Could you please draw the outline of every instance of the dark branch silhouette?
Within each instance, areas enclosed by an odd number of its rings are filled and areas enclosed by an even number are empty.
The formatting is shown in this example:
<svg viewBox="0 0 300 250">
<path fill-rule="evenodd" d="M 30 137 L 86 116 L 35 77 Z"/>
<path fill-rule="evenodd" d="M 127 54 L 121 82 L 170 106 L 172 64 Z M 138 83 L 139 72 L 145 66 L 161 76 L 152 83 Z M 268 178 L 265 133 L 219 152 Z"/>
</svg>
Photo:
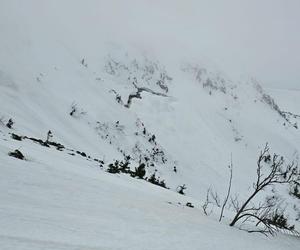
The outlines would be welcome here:
<svg viewBox="0 0 300 250">
<path fill-rule="evenodd" d="M 237 212 L 230 224 L 230 226 L 234 226 L 239 220 L 243 223 L 252 219 L 256 221 L 256 226 L 263 225 L 263 227 L 248 232 L 258 232 L 266 234 L 273 234 L 280 229 L 288 230 L 292 232 L 296 232 L 293 226 L 288 226 L 286 219 L 278 221 L 276 218 L 279 216 L 284 219 L 283 213 L 279 215 L 277 214 L 278 200 L 275 196 L 268 197 L 264 202 L 260 203 L 256 206 L 252 203 L 253 198 L 262 191 L 271 186 L 276 185 L 293 183 L 299 179 L 299 171 L 297 166 L 293 162 L 285 166 L 283 157 L 276 154 L 271 156 L 268 145 L 267 143 L 261 152 L 258 159 L 256 172 L 257 174 L 256 180 L 253 184 L 253 191 L 245 202 L 240 205 L 237 199 L 231 199 L 233 205 Z"/>
</svg>

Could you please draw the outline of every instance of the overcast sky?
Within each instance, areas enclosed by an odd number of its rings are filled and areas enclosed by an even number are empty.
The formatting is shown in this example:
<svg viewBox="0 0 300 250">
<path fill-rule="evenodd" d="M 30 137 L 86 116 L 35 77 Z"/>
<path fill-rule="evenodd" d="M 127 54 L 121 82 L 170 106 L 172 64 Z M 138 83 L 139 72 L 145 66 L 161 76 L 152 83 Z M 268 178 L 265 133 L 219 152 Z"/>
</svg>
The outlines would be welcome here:
<svg viewBox="0 0 300 250">
<path fill-rule="evenodd" d="M 223 69 L 231 74 L 250 74 L 256 76 L 267 84 L 275 86 L 286 86 L 300 89 L 300 0 L 214 0 L 183 0 L 157 1 L 149 0 L 148 2 L 157 8 L 162 7 L 161 11 L 155 15 L 162 19 L 162 26 L 166 33 L 169 25 L 170 27 L 171 36 L 175 38 L 179 36 L 182 41 L 197 49 L 216 62 Z M 178 34 L 175 29 L 179 22 L 185 31 L 183 34 Z M 166 2 L 162 6 L 161 2 Z"/>
<path fill-rule="evenodd" d="M 257 77 L 265 85 L 300 89 L 300 0 L 75 0 L 50 0 L 46 1 L 34 0 L 21 1 L 15 0 L 0 0 L 2 8 L 0 19 L 6 29 L 10 19 L 19 22 L 19 30 L 24 31 L 24 23 L 29 21 L 28 27 L 33 29 L 34 25 L 44 27 L 41 31 L 49 33 L 54 29 L 62 29 L 61 36 L 66 35 L 74 44 L 74 39 L 70 36 L 72 32 L 77 42 L 84 38 L 83 45 L 93 41 L 96 45 L 105 40 L 109 40 L 121 43 L 129 42 L 141 47 L 155 51 L 161 54 L 166 53 L 172 61 L 172 55 L 192 55 L 200 59 L 207 58 L 214 62 L 222 71 L 227 72 L 229 76 L 248 75 Z M 19 18 L 22 11 L 25 19 Z M 9 8 L 13 1 L 15 7 Z M 57 40 L 54 34 L 52 39 Z"/>
<path fill-rule="evenodd" d="M 112 26 L 112 30 L 120 30 L 138 41 L 137 36 L 142 36 L 145 46 L 155 46 L 165 48 L 174 43 L 187 47 L 204 55 L 211 59 L 225 71 L 232 75 L 247 74 L 256 76 L 266 84 L 279 87 L 300 88 L 300 0 L 153 0 L 117 1 L 111 0 L 102 14 L 109 18 Z M 121 17 L 122 23 L 118 23 L 116 16 Z M 99 8 L 104 6 L 102 0 Z"/>
</svg>

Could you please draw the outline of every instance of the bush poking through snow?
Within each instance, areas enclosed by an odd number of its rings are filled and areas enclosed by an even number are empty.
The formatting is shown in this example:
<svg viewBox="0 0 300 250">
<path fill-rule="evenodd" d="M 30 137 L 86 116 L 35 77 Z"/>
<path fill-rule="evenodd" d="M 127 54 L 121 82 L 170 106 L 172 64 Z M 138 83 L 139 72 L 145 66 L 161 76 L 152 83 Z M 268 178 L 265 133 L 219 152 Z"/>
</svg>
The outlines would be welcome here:
<svg viewBox="0 0 300 250">
<path fill-rule="evenodd" d="M 48 145 L 54 146 L 57 150 L 61 151 L 65 148 L 64 145 L 61 144 L 56 142 L 50 141 L 46 142 L 48 143 Z"/>
<path fill-rule="evenodd" d="M 124 161 L 126 162 L 121 161 L 119 164 L 120 172 L 122 173 L 129 174 L 131 173 L 129 165 L 131 163 L 128 161 Z"/>
<path fill-rule="evenodd" d="M 8 153 L 9 156 L 22 160 L 25 160 L 25 157 L 24 156 L 20 151 L 16 149 L 17 150 Z"/>
<path fill-rule="evenodd" d="M 300 199 L 300 184 L 296 183 L 291 189 L 290 194 L 295 197 L 299 199 Z"/>
<path fill-rule="evenodd" d="M 108 166 L 107 172 L 113 174 L 121 173 L 120 172 L 119 161 L 116 160 L 114 163 L 110 163 Z"/>
<path fill-rule="evenodd" d="M 129 166 L 130 162 L 126 160 L 125 162 L 116 160 L 115 162 L 108 165 L 107 173 L 108 172 L 114 174 L 120 173 L 131 174 L 132 172 L 130 170 Z"/>
<path fill-rule="evenodd" d="M 76 152 L 77 154 L 82 156 L 83 157 L 87 157 L 86 153 L 85 152 L 77 151 Z"/>
<path fill-rule="evenodd" d="M 77 110 L 76 104 L 74 102 L 71 106 L 71 110 L 69 114 L 71 115 L 69 116 L 73 116 Z"/>
<path fill-rule="evenodd" d="M 86 114 L 86 112 L 78 108 L 77 104 L 74 101 L 71 106 L 71 111 L 69 113 L 70 116 L 77 118 L 81 116 Z"/>
<path fill-rule="evenodd" d="M 10 129 L 12 129 L 12 128 L 14 124 L 13 120 L 10 118 L 7 123 L 6 126 L 7 127 Z"/>
<path fill-rule="evenodd" d="M 20 136 L 16 134 L 12 133 L 11 136 L 11 138 L 15 140 L 22 141 L 22 136 Z"/>
<path fill-rule="evenodd" d="M 148 180 L 148 182 L 153 183 L 151 184 L 157 185 L 164 188 L 168 189 L 164 180 L 160 181 L 158 176 L 157 178 L 155 174 L 156 173 L 153 173 Z"/>
<path fill-rule="evenodd" d="M 176 190 L 179 194 L 184 195 L 185 195 L 185 192 L 184 192 L 187 188 L 185 184 L 178 186 Z"/>
<path fill-rule="evenodd" d="M 47 134 L 47 137 L 45 143 L 48 143 L 50 140 L 51 139 L 53 138 L 53 135 L 50 129 Z"/>
<path fill-rule="evenodd" d="M 88 66 L 87 62 L 86 64 L 84 57 L 81 61 L 81 65 L 82 65 L 87 68 Z"/>
<path fill-rule="evenodd" d="M 114 174 L 124 173 L 125 174 L 130 174 L 130 176 L 134 178 L 137 177 L 141 179 L 143 179 L 155 185 L 157 185 L 164 188 L 169 189 L 166 185 L 165 181 L 163 180 L 160 181 L 159 177 L 156 177 L 156 174 L 154 173 L 148 178 L 143 178 L 146 174 L 146 164 L 144 163 L 140 163 L 140 164 L 136 169 L 135 167 L 135 171 L 131 171 L 129 165 L 130 164 L 129 160 L 129 156 L 125 157 L 125 162 L 116 160 L 114 163 L 110 163 L 106 171 L 109 173 Z"/>
<path fill-rule="evenodd" d="M 186 205 L 187 207 L 194 208 L 194 206 L 191 202 L 187 202 Z"/>
<path fill-rule="evenodd" d="M 135 172 L 132 173 L 133 178 L 134 177 L 137 177 L 141 179 L 143 179 L 146 173 L 145 166 L 145 165 L 146 164 L 142 163 L 136 168 L 135 167 Z"/>
<path fill-rule="evenodd" d="M 34 138 L 32 137 L 25 137 L 23 138 L 28 139 L 41 145 L 41 146 L 48 147 L 49 147 L 49 145 L 41 139 Z"/>
<path fill-rule="evenodd" d="M 277 228 L 284 229 L 291 231 L 292 231 L 296 228 L 295 227 L 294 225 L 289 225 L 287 219 L 282 211 L 275 210 L 269 217 L 264 220 L 269 224 L 272 225 Z"/>
</svg>

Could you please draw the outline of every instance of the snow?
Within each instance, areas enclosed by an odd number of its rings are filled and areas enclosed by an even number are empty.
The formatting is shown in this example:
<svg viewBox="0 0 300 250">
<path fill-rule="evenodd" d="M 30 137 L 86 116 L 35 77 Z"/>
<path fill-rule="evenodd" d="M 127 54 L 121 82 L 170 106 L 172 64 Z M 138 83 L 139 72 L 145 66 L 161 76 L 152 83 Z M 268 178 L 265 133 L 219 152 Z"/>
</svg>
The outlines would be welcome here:
<svg viewBox="0 0 300 250">
<path fill-rule="evenodd" d="M 299 243 L 297 239 L 291 236 L 284 236 L 280 235 L 274 238 L 268 238 L 262 235 L 250 234 L 219 223 L 212 217 L 205 217 L 197 202 L 192 199 L 141 181 L 124 176 L 112 175 L 80 163 L 75 164 L 67 159 L 59 159 L 54 151 L 35 153 L 36 162 L 24 162 L 1 154 L 2 163 L 1 174 L 1 189 L 7 192 L 1 192 L 1 227 L 0 231 L 1 249 L 154 249 L 296 249 Z M 183 205 L 188 201 L 194 203 L 196 208 L 189 208 Z M 42 159 L 50 164 L 38 162 Z"/>
<path fill-rule="evenodd" d="M 233 179 L 233 194 L 238 193 L 241 200 L 247 196 L 255 176 L 256 159 L 264 144 L 268 141 L 272 152 L 283 155 L 288 161 L 299 160 L 300 142 L 299 130 L 292 125 L 300 119 L 293 118 L 288 122 L 271 106 L 264 100 L 253 79 L 235 80 L 218 69 L 212 63 L 189 52 L 178 51 L 178 45 L 172 44 L 167 52 L 161 48 L 145 46 L 142 39 L 135 44 L 130 43 L 120 34 L 111 34 L 120 26 L 101 22 L 108 16 L 95 0 L 88 3 L 72 3 L 72 11 L 66 11 L 70 7 L 67 1 L 29 2 L 5 1 L 0 9 L 0 114 L 3 124 L 0 123 L 0 188 L 5 191 L 0 193 L 0 249 L 226 249 L 297 249 L 300 239 L 283 233 L 269 239 L 259 234 L 251 234 L 228 225 L 233 212 L 227 207 L 222 224 L 217 221 L 219 209 L 215 208 L 211 216 L 205 216 L 202 209 L 207 189 L 211 186 L 222 198 L 226 192 L 229 172 L 227 167 L 232 153 L 234 170 Z M 132 170 L 139 165 L 139 155 L 150 157 L 153 147 L 163 151 L 163 156 L 158 154 L 146 170 L 148 178 L 154 171 L 161 180 L 165 180 L 169 190 L 152 185 L 145 181 L 132 178 L 127 175 L 112 175 L 106 172 L 107 165 L 115 160 L 124 160 L 124 154 L 132 156 L 131 165 Z M 287 90 L 266 89 L 264 93 L 271 95 L 282 110 L 298 114 L 300 105 L 297 91 Z M 52 131 L 54 141 L 65 146 L 62 151 L 42 146 L 29 139 L 18 141 L 12 139 L 10 133 L 46 140 L 48 130 Z M 285 189 L 279 194 L 286 199 L 291 222 L 299 227 L 293 206 L 299 207 L 299 201 L 290 197 Z M 129 108 L 124 106 L 130 94 L 138 92 L 133 81 L 140 88 L 150 89 L 141 93 L 141 99 L 134 98 Z M 26 162 L 8 156 L 8 152 L 18 149 L 25 155 Z M 175 193 L 177 187 L 186 183 L 186 197 Z M 13 130 L 4 126 L 10 117 L 14 120 Z M 71 117 L 72 105 L 76 105 L 78 111 Z M 92 158 L 79 156 L 76 151 L 84 152 Z M 122 97 L 123 104 L 116 101 L 116 93 Z M 186 202 L 191 202 L 196 208 L 187 207 Z M 85 29 L 94 26 L 99 24 L 99 29 Z M 155 134 L 155 143 L 148 140 Z M 103 167 L 94 158 L 104 161 Z M 114 71 L 107 69 L 110 62 Z M 82 65 L 82 58 L 87 65 Z M 173 171 L 175 165 L 178 173 Z"/>
<path fill-rule="evenodd" d="M 276 88 L 273 88 L 269 89 L 270 92 L 278 102 L 283 109 L 293 113 L 297 115 L 298 114 L 299 116 L 299 103 L 300 91 L 296 89 L 284 89 Z"/>
</svg>

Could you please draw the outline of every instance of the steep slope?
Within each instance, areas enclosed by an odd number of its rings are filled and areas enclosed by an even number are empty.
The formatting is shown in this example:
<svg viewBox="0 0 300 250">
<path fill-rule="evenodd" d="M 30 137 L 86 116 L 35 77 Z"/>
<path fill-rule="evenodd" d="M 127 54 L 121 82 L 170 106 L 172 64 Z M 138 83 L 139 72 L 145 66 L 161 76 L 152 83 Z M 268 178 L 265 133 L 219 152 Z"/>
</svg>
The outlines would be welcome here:
<svg viewBox="0 0 300 250">
<path fill-rule="evenodd" d="M 296 112 L 299 105 L 288 96 L 279 95 L 280 105 L 253 79 L 233 80 L 210 64 L 188 56 L 183 57 L 174 48 L 172 56 L 129 45 L 111 35 L 110 27 L 102 24 L 100 30 L 86 29 L 101 20 L 76 4 L 73 11 L 65 18 L 69 5 L 65 3 L 34 3 L 35 10 L 31 9 L 33 5 L 12 1 L 4 4 L 0 11 L 0 26 L 2 33 L 0 44 L 0 131 L 1 139 L 0 146 L 1 188 L 9 191 L 2 194 L 4 222 L 7 226 L 1 230 L 1 239 L 9 246 L 14 242 L 30 249 L 46 245 L 49 249 L 58 247 L 62 249 L 102 247 L 115 249 L 124 248 L 128 235 L 116 236 L 125 230 L 127 222 L 132 227 L 131 234 L 136 234 L 127 244 L 137 242 L 135 249 L 141 249 L 144 232 L 149 231 L 149 249 L 162 243 L 155 240 L 165 229 L 170 232 L 162 249 L 167 249 L 177 243 L 179 235 L 196 234 L 184 236 L 183 244 L 191 244 L 186 247 L 204 244 L 207 249 L 213 248 L 215 242 L 210 242 L 212 232 L 217 230 L 221 246 L 229 234 L 236 238 L 242 235 L 259 246 L 270 244 L 278 249 L 294 249 L 297 242 L 285 237 L 272 241 L 233 230 L 202 216 L 199 210 L 205 198 L 207 189 L 211 187 L 223 197 L 228 184 L 228 166 L 232 154 L 234 169 L 233 194 L 238 193 L 242 200 L 248 193 L 256 173 L 256 161 L 259 152 L 267 141 L 272 151 L 282 155 L 289 161 L 299 161 L 300 135 L 295 123 L 299 119 L 285 112 Z M 170 191 L 149 185 L 146 181 L 131 179 L 128 175 L 112 176 L 105 172 L 109 164 L 130 156 L 130 167 L 132 171 L 141 163 L 145 164 L 147 178 L 154 174 L 165 182 Z M 296 223 L 299 201 L 288 195 L 288 189 L 280 190 L 280 195 L 286 198 L 292 223 Z M 16 149 L 22 151 L 28 161 L 23 162 L 7 156 L 9 152 Z M 50 129 L 53 135 L 52 141 L 63 147 L 41 145 Z M 178 196 L 175 192 L 178 186 L 183 184 L 187 186 L 187 198 Z M 104 34 L 110 34 L 109 39 L 119 43 L 103 43 Z M 11 138 L 11 132 L 24 137 L 21 142 Z M 187 201 L 197 205 L 195 211 L 184 206 Z M 237 248 L 244 242 L 229 243 L 228 249 Z M 157 220 L 170 212 L 170 217 L 164 223 Z M 5 126 L 9 119 L 13 120 L 12 130 Z M 92 9 L 96 1 L 92 1 L 88 9 Z M 197 239 L 199 230 L 205 235 Z M 176 217 L 181 218 L 177 225 Z"/>
</svg>

